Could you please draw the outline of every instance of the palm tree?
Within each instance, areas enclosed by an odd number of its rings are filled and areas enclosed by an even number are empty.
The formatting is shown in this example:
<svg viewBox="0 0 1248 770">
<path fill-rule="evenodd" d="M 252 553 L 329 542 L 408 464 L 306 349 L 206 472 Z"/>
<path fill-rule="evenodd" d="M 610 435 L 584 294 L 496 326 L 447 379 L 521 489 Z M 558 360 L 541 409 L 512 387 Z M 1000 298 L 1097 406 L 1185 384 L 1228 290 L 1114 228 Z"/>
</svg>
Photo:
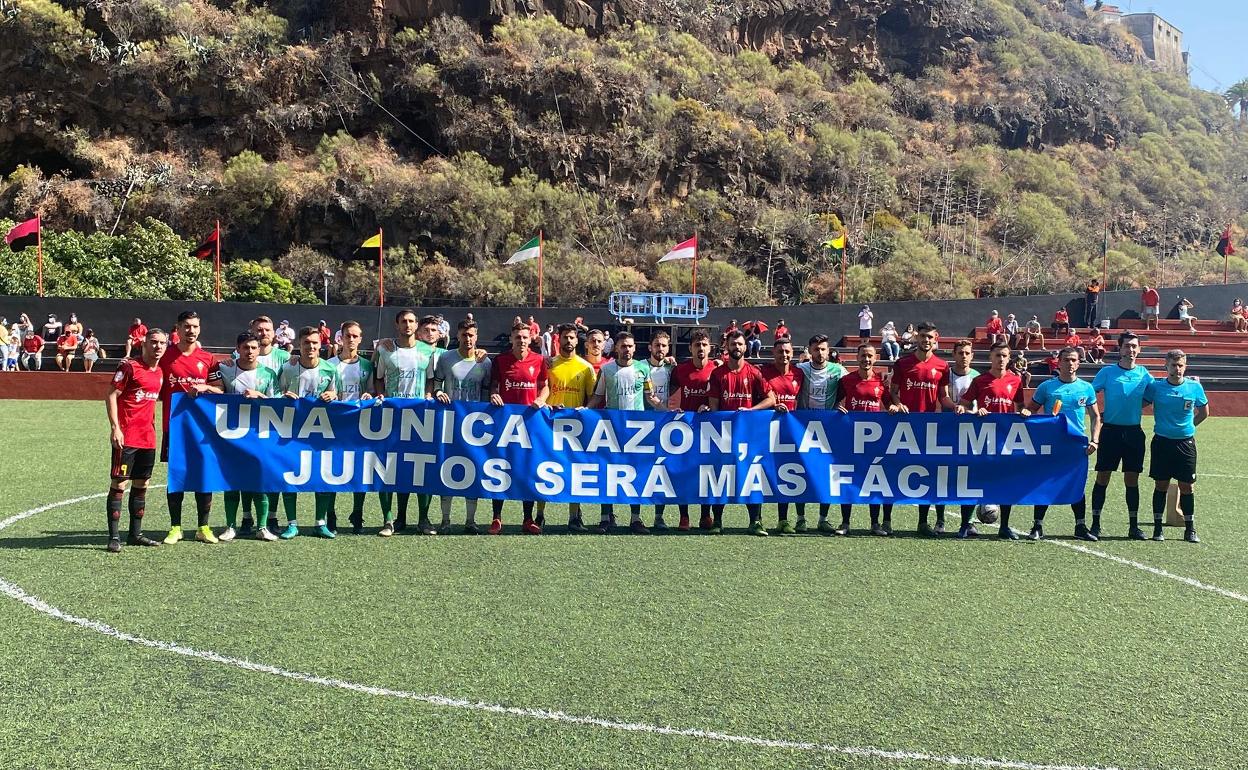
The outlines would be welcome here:
<svg viewBox="0 0 1248 770">
<path fill-rule="evenodd" d="M 1240 81 L 1232 86 L 1225 92 L 1224 97 L 1232 109 L 1238 108 L 1238 118 L 1240 123 L 1244 124 L 1248 123 L 1248 79 Z"/>
</svg>

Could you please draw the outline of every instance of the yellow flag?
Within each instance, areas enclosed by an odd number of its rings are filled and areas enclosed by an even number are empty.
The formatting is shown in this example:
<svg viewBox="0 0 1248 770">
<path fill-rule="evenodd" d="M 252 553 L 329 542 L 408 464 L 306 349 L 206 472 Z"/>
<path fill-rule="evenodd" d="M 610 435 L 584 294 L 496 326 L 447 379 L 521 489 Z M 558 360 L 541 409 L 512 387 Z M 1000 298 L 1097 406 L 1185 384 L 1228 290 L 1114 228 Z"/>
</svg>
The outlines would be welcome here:
<svg viewBox="0 0 1248 770">
<path fill-rule="evenodd" d="M 825 249 L 838 250 L 844 250 L 846 245 L 846 234 L 843 232 L 838 235 L 829 239 L 822 244 Z"/>
<path fill-rule="evenodd" d="M 360 248 L 380 248 L 382 244 L 381 241 L 381 234 L 379 233 L 371 237 L 361 244 Z"/>
</svg>

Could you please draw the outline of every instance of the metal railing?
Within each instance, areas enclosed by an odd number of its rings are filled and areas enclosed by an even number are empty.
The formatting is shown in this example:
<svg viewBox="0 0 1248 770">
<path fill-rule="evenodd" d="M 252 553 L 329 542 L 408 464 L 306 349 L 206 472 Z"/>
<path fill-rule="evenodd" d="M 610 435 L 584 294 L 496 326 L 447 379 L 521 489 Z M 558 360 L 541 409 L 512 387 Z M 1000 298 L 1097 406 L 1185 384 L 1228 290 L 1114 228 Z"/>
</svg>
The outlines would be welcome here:
<svg viewBox="0 0 1248 770">
<path fill-rule="evenodd" d="M 707 315 L 709 308 L 707 296 L 698 294 L 683 294 L 628 292 L 614 292 L 609 296 L 608 306 L 609 312 L 621 323 L 627 318 L 636 321 L 654 321 L 660 323 L 671 323 L 683 321 L 699 322 Z"/>
</svg>

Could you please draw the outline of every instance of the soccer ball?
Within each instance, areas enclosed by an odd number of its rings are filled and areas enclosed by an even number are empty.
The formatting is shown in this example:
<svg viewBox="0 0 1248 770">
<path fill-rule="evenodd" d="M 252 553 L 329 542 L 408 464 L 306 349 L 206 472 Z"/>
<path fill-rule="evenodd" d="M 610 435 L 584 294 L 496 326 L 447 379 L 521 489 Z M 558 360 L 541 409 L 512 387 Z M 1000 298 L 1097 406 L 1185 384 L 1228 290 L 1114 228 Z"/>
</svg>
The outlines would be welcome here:
<svg viewBox="0 0 1248 770">
<path fill-rule="evenodd" d="M 998 505 L 986 504 L 980 504 L 977 509 L 977 517 L 980 522 L 986 524 L 992 524 L 998 521 L 1000 509 Z"/>
</svg>

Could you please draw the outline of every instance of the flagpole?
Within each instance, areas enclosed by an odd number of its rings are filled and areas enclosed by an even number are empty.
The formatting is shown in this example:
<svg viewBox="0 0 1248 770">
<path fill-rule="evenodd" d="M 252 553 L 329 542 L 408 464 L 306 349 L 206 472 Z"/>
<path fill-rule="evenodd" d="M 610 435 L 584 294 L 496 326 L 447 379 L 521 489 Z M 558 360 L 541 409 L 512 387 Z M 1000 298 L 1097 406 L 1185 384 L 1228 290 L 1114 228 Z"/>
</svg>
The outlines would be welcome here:
<svg viewBox="0 0 1248 770">
<path fill-rule="evenodd" d="M 1227 241 L 1228 247 L 1225 251 L 1224 256 L 1224 285 L 1228 285 L 1229 269 L 1229 256 L 1231 251 L 1230 247 L 1231 243 L 1229 236 Z M 1230 228 L 1229 224 L 1224 232 L 1230 233 Z"/>
<path fill-rule="evenodd" d="M 540 310 L 543 306 L 543 278 L 544 260 L 543 256 L 544 250 L 544 236 L 543 231 L 539 228 L 539 236 L 538 269 L 537 302 L 537 306 Z"/>
<path fill-rule="evenodd" d="M 43 268 L 41 244 L 41 219 L 38 213 L 36 219 L 37 253 L 37 283 L 38 295 L 44 297 L 43 276 Z"/>
<path fill-rule="evenodd" d="M 847 230 L 842 229 L 842 258 L 840 267 L 841 269 L 840 292 L 840 304 L 844 304 L 846 297 L 845 289 L 846 275 L 846 266 L 848 242 Z"/>
<path fill-rule="evenodd" d="M 1103 234 L 1103 263 L 1102 290 L 1108 290 L 1108 260 L 1109 230 L 1107 224 Z"/>
<path fill-rule="evenodd" d="M 220 241 L 220 228 L 219 219 L 216 222 L 214 234 L 215 248 L 215 257 L 214 261 L 215 277 L 215 302 L 222 302 L 221 289 L 221 264 Z"/>
<path fill-rule="evenodd" d="M 697 294 L 697 275 L 698 253 L 697 231 L 695 229 L 694 234 L 694 241 L 695 241 L 693 262 L 692 269 L 692 294 Z"/>
<path fill-rule="evenodd" d="M 379 281 L 379 307 L 384 307 L 385 303 L 384 282 L 384 250 L 383 231 L 379 227 L 378 236 L 378 246 L 379 250 L 378 255 Z"/>
</svg>

